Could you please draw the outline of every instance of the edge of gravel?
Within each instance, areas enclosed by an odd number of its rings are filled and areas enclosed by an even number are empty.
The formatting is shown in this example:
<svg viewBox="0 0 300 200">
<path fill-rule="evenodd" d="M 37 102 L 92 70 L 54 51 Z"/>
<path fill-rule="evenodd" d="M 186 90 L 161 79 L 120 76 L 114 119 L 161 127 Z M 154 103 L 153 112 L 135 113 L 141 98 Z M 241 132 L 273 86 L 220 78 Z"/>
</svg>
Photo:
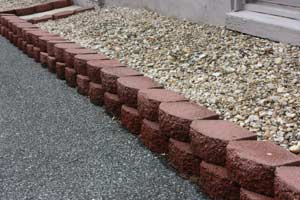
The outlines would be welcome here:
<svg viewBox="0 0 300 200">
<path fill-rule="evenodd" d="M 132 133 L 139 136 L 146 147 L 156 153 L 162 153 L 167 155 L 170 163 L 178 172 L 182 176 L 198 183 L 202 189 L 212 198 L 229 199 L 244 199 L 240 192 L 241 188 L 253 192 L 254 196 L 263 196 L 263 198 L 284 196 L 284 191 L 299 196 L 300 184 L 291 186 L 287 183 L 276 184 L 276 180 L 285 179 L 276 173 L 277 168 L 283 166 L 300 166 L 300 157 L 293 154 L 270 142 L 254 141 L 256 135 L 227 121 L 218 120 L 218 115 L 206 108 L 182 99 L 178 99 L 179 94 L 170 95 L 170 91 L 165 90 L 157 83 L 149 78 L 141 76 L 129 76 L 115 69 L 108 73 L 108 68 L 113 68 L 118 66 L 115 62 L 102 65 L 90 66 L 88 61 L 97 60 L 107 62 L 108 58 L 97 54 L 89 54 L 88 59 L 74 56 L 71 58 L 75 66 L 66 66 L 64 62 L 56 62 L 56 57 L 40 51 L 40 43 L 34 46 L 32 41 L 37 40 L 42 36 L 40 32 L 31 31 L 23 27 L 19 21 L 14 21 L 18 10 L 3 12 L 0 16 L 1 35 L 5 37 L 26 54 L 39 62 L 51 72 L 57 74 L 58 78 L 65 79 L 68 85 L 77 88 L 78 93 L 89 97 L 92 103 L 99 105 L 104 105 L 108 113 L 121 120 L 122 125 Z M 153 90 L 160 90 L 158 97 Z M 65 55 L 65 49 L 60 49 Z M 40 30 L 36 26 L 32 29 Z M 104 68 L 106 73 L 101 73 Z M 299 171 L 300 167 L 295 168 Z"/>
</svg>

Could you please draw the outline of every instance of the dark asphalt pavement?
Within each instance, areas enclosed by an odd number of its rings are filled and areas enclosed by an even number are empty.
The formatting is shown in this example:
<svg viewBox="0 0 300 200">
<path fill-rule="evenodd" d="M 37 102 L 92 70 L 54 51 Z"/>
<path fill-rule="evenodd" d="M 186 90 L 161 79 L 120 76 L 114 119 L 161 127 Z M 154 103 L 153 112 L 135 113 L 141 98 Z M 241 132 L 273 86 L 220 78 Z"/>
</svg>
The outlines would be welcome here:
<svg viewBox="0 0 300 200">
<path fill-rule="evenodd" d="M 64 81 L 59 80 L 21 52 L 0 36 L 0 200 L 34 200 L 38 199 L 49 200 L 72 199 L 93 200 L 116 200 L 137 199 L 146 200 L 150 199 L 165 200 L 208 200 L 198 190 L 196 186 L 178 177 L 172 169 L 168 168 L 163 160 L 154 155 L 140 144 L 138 139 L 119 126 L 118 122 L 114 121 L 105 114 L 104 110 L 91 104 L 87 98 L 77 94 L 76 90 L 67 87 Z"/>
</svg>

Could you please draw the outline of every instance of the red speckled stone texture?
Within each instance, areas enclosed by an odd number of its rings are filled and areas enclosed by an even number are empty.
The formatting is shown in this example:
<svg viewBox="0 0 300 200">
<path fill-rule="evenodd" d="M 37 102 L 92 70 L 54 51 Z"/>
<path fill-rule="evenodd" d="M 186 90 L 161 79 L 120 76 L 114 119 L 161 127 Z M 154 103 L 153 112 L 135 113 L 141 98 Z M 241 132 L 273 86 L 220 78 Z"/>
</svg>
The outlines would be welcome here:
<svg viewBox="0 0 300 200">
<path fill-rule="evenodd" d="M 132 77 L 123 77 L 118 79 L 117 82 L 117 86 L 118 96 L 119 96 L 122 103 L 128 106 L 132 107 L 137 108 L 137 100 L 138 92 L 143 89 L 160 88 L 162 88 L 162 86 L 148 77 L 138 76 L 134 76 Z"/>
<path fill-rule="evenodd" d="M 275 186 L 275 199 L 278 200 L 300 200 L 300 167 L 279 167 L 276 169 Z"/>
<path fill-rule="evenodd" d="M 40 62 L 40 48 L 36 47 L 34 47 L 33 50 L 33 57 L 36 62 Z"/>
<path fill-rule="evenodd" d="M 88 61 L 95 60 L 105 60 L 109 59 L 105 56 L 100 54 L 85 54 L 83 55 L 76 55 L 74 58 L 74 65 L 75 71 L 79 74 L 87 76 L 87 68 L 86 64 Z"/>
<path fill-rule="evenodd" d="M 65 79 L 65 63 L 57 62 L 56 63 L 56 74 L 58 79 L 63 80 Z"/>
<path fill-rule="evenodd" d="M 136 71 L 127 67 L 117 67 L 113 68 L 103 68 L 101 71 L 101 81 L 105 91 L 115 94 L 117 94 L 117 79 L 121 77 L 136 76 L 142 76 L 142 74 Z"/>
<path fill-rule="evenodd" d="M 193 155 L 192 151 L 190 147 L 190 144 L 172 139 L 169 140 L 168 157 L 169 161 L 171 165 L 172 166 L 176 169 L 181 176 L 186 178 L 190 177 L 194 177 L 199 175 L 199 171 L 200 159 Z"/>
<path fill-rule="evenodd" d="M 142 120 L 137 110 L 137 109 L 123 105 L 121 109 L 121 122 L 124 127 L 131 133 L 135 135 L 139 135 L 141 127 L 141 122 Z"/>
<path fill-rule="evenodd" d="M 91 54 L 96 54 L 97 52 L 93 50 L 84 48 L 80 49 L 65 49 L 64 54 L 64 61 L 69 68 L 74 68 L 74 58 L 76 55 Z"/>
<path fill-rule="evenodd" d="M 274 186 L 275 168 L 279 166 L 294 165 L 300 165 L 300 157 L 295 155 L 281 147 L 271 142 L 257 141 L 234 141 L 227 144 L 227 149 L 226 166 L 230 175 L 232 179 L 240 184 L 244 188 L 251 191 L 268 196 L 273 197 L 274 195 Z"/>
<path fill-rule="evenodd" d="M 106 111 L 110 116 L 115 116 L 113 117 L 119 118 L 121 114 L 121 110 L 122 104 L 118 96 L 118 95 L 107 92 L 105 92 L 104 97 L 104 104 Z"/>
<path fill-rule="evenodd" d="M 119 61 L 115 60 L 93 60 L 87 62 L 87 73 L 92 82 L 98 83 L 101 84 L 101 75 L 100 73 L 103 68 L 121 67 L 125 67 L 125 65 L 120 63 Z"/>
<path fill-rule="evenodd" d="M 163 102 L 171 102 L 186 101 L 188 100 L 178 93 L 169 90 L 163 89 L 143 89 L 145 90 L 140 90 L 138 93 L 138 110 L 140 114 L 142 117 L 151 121 L 158 121 L 158 115 L 159 105 Z"/>
<path fill-rule="evenodd" d="M 161 133 L 159 129 L 159 124 L 156 122 L 150 121 L 146 119 L 144 119 L 142 123 L 141 133 L 140 134 L 140 138 L 143 144 L 149 149 L 153 152 L 161 154 L 164 153 L 168 153 L 168 148 L 169 138 L 162 134 Z"/>
<path fill-rule="evenodd" d="M 191 121 L 198 119 L 204 120 L 207 119 L 218 119 L 219 116 L 214 112 L 209 110 L 202 106 L 189 102 L 167 102 L 165 103 L 161 103 L 159 107 L 159 122 L 162 133 L 169 137 L 185 142 L 190 141 L 189 133 Z"/>
<path fill-rule="evenodd" d="M 47 65 L 48 61 L 48 54 L 44 52 L 40 52 L 40 60 L 42 67 L 47 68 L 47 67 L 48 63 Z"/>
<path fill-rule="evenodd" d="M 269 197 L 259 194 L 246 190 L 242 188 L 240 190 L 240 200 L 274 200 L 273 198 Z"/>
<path fill-rule="evenodd" d="M 195 120 L 191 123 L 190 130 L 191 146 L 194 154 L 201 158 L 201 159 L 211 163 L 224 166 L 226 162 L 226 147 L 230 141 L 243 140 L 256 140 L 257 138 L 256 134 L 249 131 L 228 121 L 218 120 Z"/>
<path fill-rule="evenodd" d="M 45 12 L 53 9 L 53 4 L 52 2 L 49 2 L 45 3 L 39 4 L 35 6 L 35 12 L 39 13 L 40 12 Z"/>
<path fill-rule="evenodd" d="M 104 92 L 105 92 L 101 84 L 93 83 L 95 82 L 90 82 L 89 85 L 89 94 L 90 100 L 93 104 L 97 105 L 102 106 L 104 102 Z"/>
<path fill-rule="evenodd" d="M 48 40 L 47 43 L 47 52 L 49 55 L 50 56 L 55 56 L 54 50 L 54 46 L 55 44 L 66 43 L 72 43 L 74 42 L 58 39 L 60 40 Z"/>
<path fill-rule="evenodd" d="M 41 52 L 47 52 L 47 42 L 50 41 L 66 41 L 65 39 L 57 36 L 53 37 L 40 37 L 39 40 L 39 45 Z"/>
<path fill-rule="evenodd" d="M 32 58 L 33 56 L 33 45 L 31 44 L 27 44 L 26 47 L 26 51 L 28 56 Z"/>
<path fill-rule="evenodd" d="M 82 95 L 87 96 L 89 91 L 89 85 L 90 79 L 86 76 L 77 74 L 76 82 L 77 84 L 77 92 Z"/>
<path fill-rule="evenodd" d="M 239 185 L 231 180 L 230 179 L 227 172 L 226 168 L 212 164 L 202 161 L 200 165 L 200 172 L 199 181 L 200 189 L 204 191 L 206 193 L 213 199 L 232 200 L 239 200 L 240 198 L 240 189 Z"/>
<path fill-rule="evenodd" d="M 75 69 L 67 67 L 65 69 L 65 79 L 68 86 L 74 88 L 77 86 L 76 81 L 76 73 Z"/>
<path fill-rule="evenodd" d="M 56 61 L 55 57 L 49 56 L 48 57 L 48 62 L 47 63 L 48 67 L 48 71 L 52 73 L 56 73 Z"/>
<path fill-rule="evenodd" d="M 63 43 L 61 44 L 55 44 L 54 47 L 54 54 L 58 62 L 64 62 L 64 53 L 66 49 L 77 49 L 84 48 L 79 45 L 74 43 L 65 44 Z"/>
</svg>

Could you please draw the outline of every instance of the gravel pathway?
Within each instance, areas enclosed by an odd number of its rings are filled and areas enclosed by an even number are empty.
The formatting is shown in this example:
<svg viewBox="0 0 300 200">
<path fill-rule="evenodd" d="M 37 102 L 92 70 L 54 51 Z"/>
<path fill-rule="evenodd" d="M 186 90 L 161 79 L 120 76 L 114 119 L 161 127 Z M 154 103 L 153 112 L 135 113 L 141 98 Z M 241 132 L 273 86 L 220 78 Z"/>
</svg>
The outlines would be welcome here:
<svg viewBox="0 0 300 200">
<path fill-rule="evenodd" d="M 50 0 L 21 0 L 23 1 L 17 0 L 0 0 L 0 12 L 3 11 L 13 9 L 22 8 L 35 5 L 37 4 L 52 1 Z"/>
<path fill-rule="evenodd" d="M 162 159 L 158 159 L 145 148 L 139 144 L 139 140 L 120 127 L 116 121 L 112 121 L 104 112 L 102 108 L 93 106 L 88 99 L 77 94 L 76 90 L 67 87 L 64 81 L 59 80 L 36 63 L 22 54 L 5 40 L 0 37 L 0 131 L 0 199 L 12 200 L 31 199 L 49 200 L 72 199 L 80 200 L 107 199 L 119 200 L 128 199 L 154 199 L 193 200 L 197 199 L 208 200 L 198 191 L 196 186 L 178 177 L 172 170 L 167 168 Z"/>
<path fill-rule="evenodd" d="M 300 47 L 295 47 L 250 36 L 227 30 L 222 27 L 218 27 L 207 25 L 202 25 L 160 16 L 157 13 L 139 9 L 135 10 L 127 8 L 107 8 L 85 13 L 57 21 L 52 21 L 40 24 L 42 28 L 62 35 L 85 46 L 93 48 L 111 57 L 117 58 L 131 67 L 143 72 L 148 76 L 156 79 L 167 87 L 180 92 L 200 104 L 204 105 L 221 114 L 224 118 L 232 121 L 257 133 L 260 139 L 267 139 L 272 140 L 286 148 L 293 146 L 295 152 L 300 152 L 300 145 L 295 149 L 297 143 L 300 139 L 300 57 Z"/>
</svg>

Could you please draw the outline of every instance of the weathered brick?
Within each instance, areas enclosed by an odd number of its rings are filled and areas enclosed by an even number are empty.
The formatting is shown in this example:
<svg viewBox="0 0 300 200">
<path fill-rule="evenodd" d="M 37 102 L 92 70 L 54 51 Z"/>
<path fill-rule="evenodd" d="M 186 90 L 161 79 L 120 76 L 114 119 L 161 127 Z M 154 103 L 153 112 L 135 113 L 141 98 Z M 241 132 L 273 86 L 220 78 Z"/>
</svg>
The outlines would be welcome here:
<svg viewBox="0 0 300 200">
<path fill-rule="evenodd" d="M 123 105 L 121 109 L 121 122 L 124 127 L 131 133 L 137 135 L 140 133 L 141 126 L 141 122 L 142 120 L 137 110 L 137 109 L 124 105 Z"/>
</svg>

